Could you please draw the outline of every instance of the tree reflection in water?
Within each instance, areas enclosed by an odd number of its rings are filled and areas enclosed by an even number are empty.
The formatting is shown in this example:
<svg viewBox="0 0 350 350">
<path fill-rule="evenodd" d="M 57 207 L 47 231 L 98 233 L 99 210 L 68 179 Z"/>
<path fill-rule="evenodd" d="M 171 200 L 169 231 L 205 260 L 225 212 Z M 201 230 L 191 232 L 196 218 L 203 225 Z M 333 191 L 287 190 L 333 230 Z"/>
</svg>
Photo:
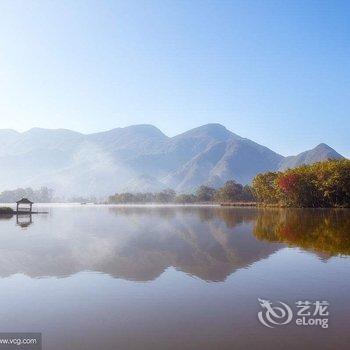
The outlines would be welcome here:
<svg viewBox="0 0 350 350">
<path fill-rule="evenodd" d="M 271 242 L 276 242 L 285 243 L 292 246 L 296 246 L 307 250 L 311 250 L 332 255 L 350 255 L 350 211 L 346 209 L 319 210 L 309 209 L 287 209 L 281 210 L 277 209 L 275 210 L 262 210 L 257 217 L 253 233 L 259 239 Z"/>
</svg>

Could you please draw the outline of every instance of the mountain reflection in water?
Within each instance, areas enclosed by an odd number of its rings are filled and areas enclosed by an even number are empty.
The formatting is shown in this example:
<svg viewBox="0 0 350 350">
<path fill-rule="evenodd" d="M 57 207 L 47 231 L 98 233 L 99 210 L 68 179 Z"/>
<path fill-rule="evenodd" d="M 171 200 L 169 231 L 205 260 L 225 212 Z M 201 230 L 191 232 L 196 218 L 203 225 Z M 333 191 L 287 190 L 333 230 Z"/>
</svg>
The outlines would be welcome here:
<svg viewBox="0 0 350 350">
<path fill-rule="evenodd" d="M 0 221 L 0 276 L 4 277 L 18 273 L 23 273 L 31 277 L 65 277 L 81 271 L 94 271 L 129 280 L 144 281 L 154 280 L 170 267 L 207 281 L 223 281 L 236 270 L 247 267 L 289 245 L 308 250 L 324 258 L 339 254 L 346 255 L 350 254 L 350 210 L 290 210 L 201 207 L 92 207 L 83 208 L 75 207 L 53 208 L 49 216 L 36 216 L 33 223 L 24 231 L 7 218 Z"/>
</svg>

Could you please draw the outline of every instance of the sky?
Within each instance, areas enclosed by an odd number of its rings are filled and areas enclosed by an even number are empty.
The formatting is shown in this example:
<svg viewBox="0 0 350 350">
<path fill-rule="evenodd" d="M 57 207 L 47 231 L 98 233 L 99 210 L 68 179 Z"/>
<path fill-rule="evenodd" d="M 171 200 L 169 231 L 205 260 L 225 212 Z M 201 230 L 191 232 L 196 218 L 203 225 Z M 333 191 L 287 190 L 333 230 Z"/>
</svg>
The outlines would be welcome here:
<svg viewBox="0 0 350 350">
<path fill-rule="evenodd" d="M 196 1 L 167 0 L 127 1 L 87 0 L 63 1 L 0 0 L 0 129 L 7 128 L 24 131 L 34 127 L 70 129 L 86 133 L 91 133 L 134 124 L 153 124 L 170 136 L 207 123 L 221 123 L 234 132 L 264 145 L 284 155 L 296 154 L 324 142 L 350 158 L 350 2 L 333 0 L 325 1 L 292 0 Z"/>
</svg>

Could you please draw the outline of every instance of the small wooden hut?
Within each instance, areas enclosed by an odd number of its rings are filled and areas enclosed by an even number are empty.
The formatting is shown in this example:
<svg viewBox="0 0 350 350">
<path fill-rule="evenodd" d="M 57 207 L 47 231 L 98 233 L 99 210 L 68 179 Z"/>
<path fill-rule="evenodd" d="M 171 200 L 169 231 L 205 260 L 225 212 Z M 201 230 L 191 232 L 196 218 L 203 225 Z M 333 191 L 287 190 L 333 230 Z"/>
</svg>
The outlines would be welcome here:
<svg viewBox="0 0 350 350">
<path fill-rule="evenodd" d="M 17 206 L 17 213 L 30 213 L 32 212 L 32 208 L 33 202 L 32 202 L 26 198 L 22 198 L 22 199 L 16 202 Z"/>
</svg>

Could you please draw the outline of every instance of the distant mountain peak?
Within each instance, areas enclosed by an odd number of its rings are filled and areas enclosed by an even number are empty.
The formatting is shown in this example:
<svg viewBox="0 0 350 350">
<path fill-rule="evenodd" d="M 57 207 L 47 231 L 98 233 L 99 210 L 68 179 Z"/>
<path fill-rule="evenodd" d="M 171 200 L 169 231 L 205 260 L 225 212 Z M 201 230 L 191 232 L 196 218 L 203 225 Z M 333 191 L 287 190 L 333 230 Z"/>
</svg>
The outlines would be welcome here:
<svg viewBox="0 0 350 350">
<path fill-rule="evenodd" d="M 302 165 L 306 165 L 330 159 L 343 159 L 344 157 L 338 153 L 332 148 L 328 145 L 324 143 L 321 143 L 312 149 L 303 152 L 295 156 L 285 157 L 280 166 L 280 170 L 284 170 L 289 168 L 293 168 Z"/>
<path fill-rule="evenodd" d="M 329 146 L 325 143 L 320 143 L 314 148 L 321 147 L 325 147 L 330 148 L 330 146 Z"/>
<path fill-rule="evenodd" d="M 335 151 L 332 147 L 331 147 L 325 143 L 321 143 L 317 145 L 313 150 L 328 150 L 336 152 Z"/>
<path fill-rule="evenodd" d="M 210 133 L 218 132 L 216 133 L 223 132 L 229 132 L 229 131 L 226 127 L 221 124 L 217 123 L 209 123 L 189 130 L 189 132 L 194 131 L 212 132 Z"/>
<path fill-rule="evenodd" d="M 233 133 L 227 129 L 227 128 L 220 124 L 216 123 L 209 123 L 211 124 L 206 124 L 189 130 L 183 133 L 176 136 L 174 137 L 177 138 L 194 137 L 198 138 L 203 137 L 207 137 L 220 141 L 224 141 L 230 138 L 241 138 L 241 137 Z"/>
<path fill-rule="evenodd" d="M 227 128 L 221 124 L 219 123 L 208 123 L 198 127 L 199 128 L 206 129 L 204 128 L 213 129 L 218 129 L 227 130 Z"/>
<path fill-rule="evenodd" d="M 137 132 L 151 136 L 166 136 L 161 130 L 153 125 L 149 124 L 135 124 L 137 125 L 133 125 L 122 128 L 124 130 L 128 130 Z"/>
<path fill-rule="evenodd" d="M 305 154 L 315 154 L 320 153 L 327 154 L 331 155 L 331 158 L 343 158 L 343 156 L 342 156 L 338 153 L 331 147 L 325 143 L 321 143 L 317 145 L 317 146 L 310 150 L 303 152 Z"/>
<path fill-rule="evenodd" d="M 69 129 L 61 128 L 47 128 L 33 127 L 27 131 L 23 132 L 23 135 L 41 135 L 54 134 L 58 135 L 59 134 L 82 135 L 81 133 Z"/>
</svg>

